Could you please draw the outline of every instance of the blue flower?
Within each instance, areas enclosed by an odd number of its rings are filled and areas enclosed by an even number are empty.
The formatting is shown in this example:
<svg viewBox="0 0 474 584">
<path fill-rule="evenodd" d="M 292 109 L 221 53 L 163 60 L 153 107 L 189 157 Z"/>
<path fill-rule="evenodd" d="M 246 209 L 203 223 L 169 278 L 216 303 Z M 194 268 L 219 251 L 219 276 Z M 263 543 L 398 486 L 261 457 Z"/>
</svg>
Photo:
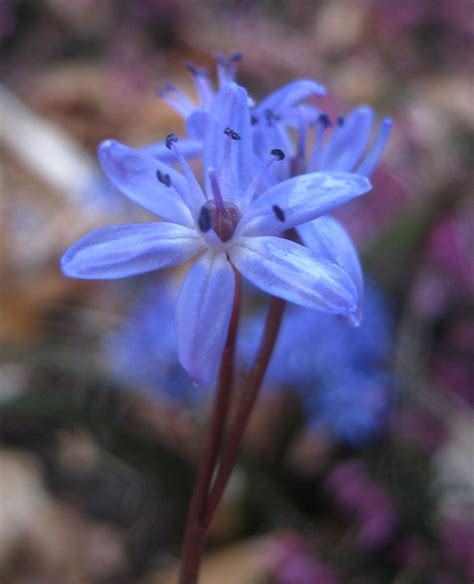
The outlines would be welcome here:
<svg viewBox="0 0 474 584">
<path fill-rule="evenodd" d="M 182 285 L 176 307 L 176 326 L 179 360 L 196 384 L 207 382 L 214 377 L 225 341 L 230 318 L 235 281 L 234 268 L 255 285 L 268 293 L 310 308 L 346 315 L 355 312 L 359 300 L 356 287 L 346 271 L 323 255 L 315 253 L 292 241 L 279 237 L 283 232 L 324 214 L 341 204 L 371 189 L 368 178 L 355 174 L 336 172 L 313 173 L 295 177 L 267 188 L 263 179 L 268 168 L 282 158 L 280 150 L 273 150 L 266 165 L 262 166 L 253 154 L 250 116 L 247 91 L 235 84 L 228 84 L 219 93 L 210 107 L 204 147 L 205 193 L 201 187 L 180 150 L 175 134 L 169 135 L 166 142 L 182 166 L 183 174 L 148 155 L 111 140 L 103 142 L 99 149 L 99 158 L 106 175 L 127 197 L 163 219 L 159 222 L 107 227 L 93 232 L 74 244 L 62 258 L 62 271 L 69 276 L 90 279 L 108 279 L 121 278 L 181 264 L 193 258 L 194 262 Z"/>
<path fill-rule="evenodd" d="M 259 147 L 255 152 L 262 158 L 263 149 L 269 144 L 275 144 L 289 155 L 282 164 L 272 167 L 269 174 L 274 181 L 284 180 L 291 176 L 318 171 L 336 171 L 353 172 L 367 176 L 373 171 L 381 156 L 389 136 L 392 124 L 391 119 L 387 118 L 383 120 L 371 147 L 369 148 L 375 118 L 373 109 L 364 105 L 354 108 L 345 119 L 339 117 L 329 137 L 324 141 L 325 136 L 333 125 L 328 116 L 312 107 L 299 105 L 287 110 L 287 119 L 293 115 L 297 132 L 297 137 L 294 145 L 286 126 L 275 122 L 273 116 L 268 116 L 259 126 L 257 131 Z M 343 225 L 335 218 L 326 216 L 297 227 L 297 231 L 303 243 L 314 252 L 321 254 L 342 267 L 351 277 L 357 288 L 359 301 L 358 309 L 348 316 L 349 323 L 357 326 L 362 318 L 363 284 L 363 276 L 357 252 Z M 312 140 L 308 140 L 311 131 Z"/>
<path fill-rule="evenodd" d="M 383 119 L 380 125 L 372 145 L 369 147 L 370 142 L 373 132 L 375 114 L 371 107 L 362 104 L 353 109 L 346 118 L 339 117 L 327 141 L 323 142 L 324 134 L 332 125 L 327 115 L 321 113 L 315 125 L 315 134 L 312 152 L 307 162 L 305 171 L 336 170 L 356 173 L 368 176 L 372 173 L 379 161 L 389 137 L 393 123 L 390 118 Z"/>
<path fill-rule="evenodd" d="M 186 124 L 187 138 L 179 143 L 184 156 L 189 159 L 201 154 L 207 128 L 208 117 L 212 102 L 216 95 L 208 70 L 187 62 L 187 66 L 193 77 L 198 100 L 194 100 L 171 82 L 167 82 L 159 91 L 160 97 L 180 115 L 184 118 Z M 295 106 L 310 97 L 325 95 L 326 91 L 323 85 L 313 80 L 302 79 L 288 83 L 270 94 L 256 105 L 253 99 L 249 97 L 249 105 L 251 109 L 252 131 L 255 137 L 255 142 L 258 146 L 261 125 L 271 118 L 272 124 L 284 131 L 286 125 L 294 126 L 299 120 L 299 112 L 303 107 L 309 118 L 315 120 L 320 113 L 313 108 L 300 105 L 299 111 Z M 227 56 L 219 52 L 214 55 L 217 65 L 218 90 L 222 90 L 227 85 L 235 82 L 238 64 L 243 56 L 241 52 L 235 52 Z M 170 152 L 162 143 L 145 146 L 140 150 L 168 163 L 172 160 Z M 265 160 L 270 148 L 265 151 Z M 275 148 L 278 144 L 275 142 L 271 148 Z"/>
<path fill-rule="evenodd" d="M 194 404 L 198 398 L 202 398 L 202 392 L 197 393 L 185 371 L 179 364 L 176 346 L 176 335 L 173 320 L 175 288 L 168 281 L 161 278 L 157 281 L 154 277 L 151 282 L 147 282 L 132 305 L 122 326 L 107 336 L 104 342 L 104 353 L 106 362 L 110 371 L 123 384 L 127 384 L 129 387 L 152 391 L 155 397 L 168 400 L 181 406 Z"/>
<path fill-rule="evenodd" d="M 356 445 L 373 436 L 382 426 L 387 416 L 393 391 L 393 380 L 388 370 L 393 344 L 393 326 L 387 303 L 373 283 L 368 284 L 366 294 L 366 316 L 358 328 L 347 327 L 339 318 L 294 306 L 288 307 L 265 380 L 266 389 L 275 389 L 285 386 L 301 394 L 307 419 L 312 427 L 328 429 L 338 438 Z M 261 332 L 262 314 L 258 311 L 242 322 L 242 341 L 239 345 L 239 356 L 241 364 L 248 367 L 253 358 Z"/>
</svg>

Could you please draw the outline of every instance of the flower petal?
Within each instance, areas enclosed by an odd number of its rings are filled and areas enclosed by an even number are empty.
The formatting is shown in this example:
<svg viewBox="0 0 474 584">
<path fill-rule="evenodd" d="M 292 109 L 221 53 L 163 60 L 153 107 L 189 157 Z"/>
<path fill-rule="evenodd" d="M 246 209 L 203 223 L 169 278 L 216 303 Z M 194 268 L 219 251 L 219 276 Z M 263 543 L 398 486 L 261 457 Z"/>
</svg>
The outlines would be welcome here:
<svg viewBox="0 0 474 584">
<path fill-rule="evenodd" d="M 269 110 L 276 114 L 283 112 L 288 108 L 312 96 L 326 95 L 326 91 L 323 85 L 312 80 L 302 79 L 287 84 L 273 92 L 260 102 L 255 109 L 255 113 L 259 116 L 265 113 L 265 111 Z"/>
<path fill-rule="evenodd" d="M 195 230 L 169 223 L 152 223 L 106 227 L 95 231 L 82 238 L 68 249 L 61 259 L 61 266 L 64 274 L 71 277 L 90 279 L 112 279 L 121 278 L 179 264 L 188 260 L 202 248 L 202 241 L 196 235 Z"/>
<path fill-rule="evenodd" d="M 301 225 L 297 228 L 298 233 L 301 238 L 304 245 L 314 252 L 324 257 L 343 268 L 352 279 L 356 289 L 358 298 L 357 307 L 357 312 L 353 315 L 352 324 L 356 325 L 360 323 L 362 313 L 363 291 L 363 274 L 357 251 L 347 232 L 341 223 L 334 218 L 326 215 L 308 223 Z"/>
<path fill-rule="evenodd" d="M 386 117 L 381 123 L 376 137 L 374 143 L 361 162 L 355 170 L 357 173 L 369 176 L 377 165 L 382 155 L 390 134 L 393 123 L 392 119 Z"/>
<path fill-rule="evenodd" d="M 211 382 L 215 375 L 225 343 L 233 304 L 235 280 L 233 270 L 224 253 L 218 253 L 208 252 L 197 261 L 188 273 L 180 290 L 176 310 L 176 326 L 179 360 L 195 383 Z"/>
<path fill-rule="evenodd" d="M 228 251 L 231 260 L 239 271 L 254 284 L 266 292 L 303 306 L 339 314 L 349 314 L 356 309 L 357 294 L 352 280 L 343 269 L 323 257 L 292 241 L 275 237 L 242 237 L 238 243 Z"/>
<path fill-rule="evenodd" d="M 192 140 L 200 141 L 201 145 L 201 151 L 202 153 L 203 142 L 205 138 L 209 113 L 207 108 L 202 107 L 194 111 L 186 120 L 186 130 L 188 135 Z"/>
<path fill-rule="evenodd" d="M 253 158 L 250 114 L 248 102 L 249 98 L 245 89 L 234 83 L 230 83 L 220 90 L 212 103 L 208 117 L 204 150 L 204 168 L 213 167 L 220 176 L 221 187 L 227 200 L 235 199 L 239 194 L 244 192 L 253 178 Z M 240 139 L 232 140 L 224 131 L 229 128 L 239 135 Z M 206 172 L 206 188 L 208 193 L 212 192 L 208 177 Z"/>
<path fill-rule="evenodd" d="M 186 182 L 182 175 L 166 164 L 149 155 L 115 141 L 107 140 L 100 145 L 98 155 L 104 172 L 114 185 L 131 200 L 156 215 L 168 221 L 190 226 L 193 225 L 191 214 L 178 192 L 186 192 L 188 187 Z M 169 186 L 157 179 L 157 171 L 170 178 L 171 184 Z"/>
<path fill-rule="evenodd" d="M 297 176 L 287 180 L 271 188 L 255 200 L 250 206 L 239 226 L 239 233 L 246 235 L 257 235 L 276 234 L 293 227 L 312 220 L 328 212 L 353 198 L 363 194 L 371 189 L 371 183 L 366 177 L 350 173 L 334 172 L 321 172 Z"/>
<path fill-rule="evenodd" d="M 314 170 L 352 171 L 364 153 L 367 148 L 371 134 L 374 117 L 374 113 L 371 107 L 365 106 L 360 106 L 353 109 L 350 114 L 346 117 L 344 123 L 335 127 L 332 133 L 322 156 L 319 168 Z"/>
<path fill-rule="evenodd" d="M 265 181 L 271 185 L 287 178 L 290 174 L 290 164 L 293 154 L 293 146 L 287 131 L 283 128 L 282 124 L 265 120 L 254 126 L 253 132 L 254 150 L 257 157 L 264 165 L 267 165 L 273 149 L 280 149 L 285 154 L 285 158 L 274 163 L 269 169 L 261 182 Z"/>
<path fill-rule="evenodd" d="M 303 118 L 305 124 L 308 126 L 315 124 L 322 112 L 322 111 L 309 104 L 299 104 L 287 109 L 279 115 L 278 120 L 282 123 L 291 127 L 298 127 L 301 122 L 301 118 Z"/>
</svg>

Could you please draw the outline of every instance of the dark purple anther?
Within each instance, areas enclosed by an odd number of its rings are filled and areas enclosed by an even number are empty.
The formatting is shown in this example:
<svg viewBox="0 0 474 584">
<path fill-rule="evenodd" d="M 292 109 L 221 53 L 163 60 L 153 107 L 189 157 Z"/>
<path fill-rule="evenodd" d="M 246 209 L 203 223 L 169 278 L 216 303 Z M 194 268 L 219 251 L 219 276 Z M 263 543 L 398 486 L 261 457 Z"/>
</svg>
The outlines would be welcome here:
<svg viewBox="0 0 474 584">
<path fill-rule="evenodd" d="M 272 209 L 276 217 L 279 221 L 284 222 L 285 220 L 285 215 L 284 211 L 277 205 L 275 203 L 272 207 Z"/>
<path fill-rule="evenodd" d="M 167 135 L 165 143 L 166 143 L 166 147 L 170 150 L 172 149 L 172 144 L 178 142 L 178 138 L 175 133 L 171 133 Z"/>
<path fill-rule="evenodd" d="M 322 113 L 318 118 L 317 122 L 321 124 L 324 129 L 330 128 L 332 125 L 331 119 L 330 118 L 326 113 Z"/>
<path fill-rule="evenodd" d="M 268 122 L 269 122 L 273 120 L 274 119 L 274 115 L 272 110 L 271 109 L 267 109 L 263 111 L 265 118 Z"/>
<path fill-rule="evenodd" d="M 193 76 L 198 77 L 208 77 L 208 71 L 204 68 L 199 67 L 190 61 L 186 61 L 185 64 L 186 68 L 191 72 Z"/>
<path fill-rule="evenodd" d="M 276 148 L 271 150 L 271 155 L 275 157 L 278 161 L 280 161 L 284 160 L 285 156 L 284 152 L 280 149 Z"/>
<path fill-rule="evenodd" d="M 224 134 L 225 134 L 234 140 L 240 140 L 241 138 L 240 134 L 234 130 L 228 127 L 226 129 L 225 127 Z"/>
<path fill-rule="evenodd" d="M 237 51 L 235 52 L 234 52 L 230 55 L 229 60 L 235 63 L 238 62 L 239 62 L 243 59 L 243 55 L 244 56 L 242 52 Z"/>
<path fill-rule="evenodd" d="M 234 52 L 228 56 L 223 53 L 216 52 L 212 55 L 217 63 L 224 66 L 228 66 L 231 63 L 236 63 L 240 62 L 243 58 L 243 53 L 239 52 Z"/>
<path fill-rule="evenodd" d="M 156 172 L 157 180 L 166 186 L 169 187 L 171 186 L 171 179 L 168 173 L 162 173 L 159 168 Z"/>
<path fill-rule="evenodd" d="M 208 206 L 205 205 L 201 208 L 200 213 L 198 219 L 198 225 L 200 230 L 204 233 L 208 232 L 211 228 L 211 218 Z"/>
</svg>

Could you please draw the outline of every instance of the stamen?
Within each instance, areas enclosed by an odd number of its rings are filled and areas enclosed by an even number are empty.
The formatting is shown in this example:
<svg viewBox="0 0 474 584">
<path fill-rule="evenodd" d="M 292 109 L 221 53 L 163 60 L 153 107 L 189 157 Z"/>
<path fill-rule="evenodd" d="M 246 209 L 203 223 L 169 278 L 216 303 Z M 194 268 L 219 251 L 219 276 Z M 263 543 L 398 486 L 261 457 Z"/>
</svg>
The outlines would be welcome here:
<svg viewBox="0 0 474 584">
<path fill-rule="evenodd" d="M 306 169 L 306 150 L 307 138 L 308 124 L 306 120 L 302 106 L 299 106 L 298 111 L 297 147 L 295 155 L 291 161 L 291 173 L 293 177 L 304 173 Z"/>
<path fill-rule="evenodd" d="M 272 149 L 270 153 L 273 156 L 277 159 L 275 160 L 281 161 L 285 158 L 285 154 L 284 153 L 281 149 L 275 148 L 277 149 Z"/>
<path fill-rule="evenodd" d="M 213 56 L 217 63 L 223 65 L 227 65 L 230 63 L 236 63 L 240 62 L 243 58 L 243 53 L 236 51 L 227 56 L 223 53 L 219 52 L 214 52 Z"/>
<path fill-rule="evenodd" d="M 272 164 L 276 161 L 281 161 L 285 159 L 285 154 L 281 149 L 275 148 L 270 151 L 271 157 L 262 169 L 255 175 L 247 189 L 244 195 L 243 199 L 248 201 L 252 201 L 255 197 L 258 188 L 263 178 L 268 171 Z"/>
<path fill-rule="evenodd" d="M 272 209 L 276 217 L 279 221 L 284 222 L 285 220 L 285 215 L 284 211 L 277 205 L 275 203 L 272 207 Z"/>
<path fill-rule="evenodd" d="M 239 62 L 243 59 L 244 55 L 243 53 L 239 51 L 235 51 L 230 55 L 229 60 L 234 63 L 238 63 Z"/>
<path fill-rule="evenodd" d="M 225 134 L 234 140 L 241 140 L 241 137 L 239 133 L 229 127 L 228 127 L 224 129 L 224 134 Z"/>
<path fill-rule="evenodd" d="M 323 152 L 323 140 L 325 131 L 333 125 L 329 117 L 326 113 L 322 113 L 318 118 L 316 122 L 315 129 L 315 136 L 312 156 L 309 162 L 308 167 L 311 171 L 319 171 Z"/>
<path fill-rule="evenodd" d="M 209 177 L 216 208 L 219 211 L 223 211 L 224 207 L 224 203 L 217 177 L 216 172 L 213 167 L 208 168 L 208 173 Z"/>
<path fill-rule="evenodd" d="M 381 157 L 386 144 L 388 140 L 393 123 L 392 119 L 389 118 L 385 118 L 380 125 L 379 129 L 373 145 L 354 172 L 367 176 L 370 175 L 378 163 Z"/>
<path fill-rule="evenodd" d="M 180 115 L 186 118 L 196 109 L 196 106 L 189 97 L 170 82 L 168 81 L 163 88 L 157 90 L 158 95 Z"/>
<path fill-rule="evenodd" d="M 175 133 L 171 133 L 169 134 L 168 134 L 165 141 L 166 146 L 170 151 L 172 148 L 172 144 L 178 142 L 178 138 L 176 134 Z"/>
<path fill-rule="evenodd" d="M 228 127 L 224 129 L 224 134 L 231 139 L 225 141 L 221 168 L 219 176 L 220 184 L 221 187 L 224 192 L 230 194 L 236 181 L 234 175 L 232 160 L 232 148 L 237 147 L 233 142 L 241 140 L 241 135 L 231 128 Z"/>
<path fill-rule="evenodd" d="M 305 119 L 304 112 L 301 106 L 298 109 L 299 116 L 298 117 L 298 134 L 297 145 L 296 158 L 301 160 L 304 165 L 306 146 L 308 125 Z"/>
<path fill-rule="evenodd" d="M 186 61 L 184 64 L 186 68 L 190 71 L 193 76 L 197 76 L 201 74 L 201 71 L 205 71 L 200 69 L 199 68 L 199 67 L 192 62 L 190 61 Z"/>
<path fill-rule="evenodd" d="M 201 209 L 199 214 L 198 221 L 198 225 L 200 230 L 204 233 L 208 232 L 211 228 L 211 217 L 210 212 L 208 206 L 204 205 Z"/>
<path fill-rule="evenodd" d="M 222 53 L 214 53 L 214 58 L 217 63 L 217 69 L 219 85 L 221 89 L 227 83 L 235 81 L 237 72 L 237 66 L 239 61 L 243 59 L 243 54 L 239 52 L 235 52 L 228 56 L 228 57 Z"/>
<path fill-rule="evenodd" d="M 269 109 L 265 109 L 263 113 L 266 121 L 267 121 L 269 125 L 273 124 L 273 123 L 278 121 L 282 119 L 280 114 L 275 114 L 273 110 Z"/>
<path fill-rule="evenodd" d="M 322 126 L 324 130 L 325 129 L 332 127 L 332 122 L 329 116 L 325 113 L 321 113 L 318 118 L 316 122 L 317 124 Z"/>
<path fill-rule="evenodd" d="M 170 187 L 171 185 L 171 179 L 168 173 L 162 173 L 160 169 L 157 169 L 156 174 L 158 181 L 165 185 L 165 186 Z"/>
<path fill-rule="evenodd" d="M 264 116 L 267 122 L 271 123 L 274 119 L 274 115 L 272 110 L 270 109 L 265 109 L 263 113 L 264 113 Z"/>
<path fill-rule="evenodd" d="M 208 71 L 204 68 L 199 68 L 193 63 L 188 61 L 184 64 L 192 74 L 197 92 L 201 103 L 201 105 L 206 105 L 212 100 L 213 96 L 213 90 L 211 84 L 209 80 L 209 75 Z"/>
<path fill-rule="evenodd" d="M 191 209 L 195 208 L 196 201 L 198 201 L 205 198 L 204 194 L 191 168 L 185 158 L 180 148 L 177 146 L 178 138 L 175 133 L 170 133 L 166 138 L 165 142 L 168 149 L 173 151 L 179 164 L 183 170 L 184 176 L 188 184 L 190 194 L 177 189 L 177 191 L 187 206 Z"/>
</svg>

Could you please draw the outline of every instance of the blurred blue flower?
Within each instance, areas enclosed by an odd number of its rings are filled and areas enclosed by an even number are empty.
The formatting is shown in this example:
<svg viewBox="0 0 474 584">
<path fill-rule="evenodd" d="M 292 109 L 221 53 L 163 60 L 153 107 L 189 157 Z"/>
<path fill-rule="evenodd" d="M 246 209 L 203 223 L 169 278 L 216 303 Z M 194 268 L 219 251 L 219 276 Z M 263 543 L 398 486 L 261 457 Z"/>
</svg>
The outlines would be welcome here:
<svg viewBox="0 0 474 584">
<path fill-rule="evenodd" d="M 283 180 L 288 177 L 308 172 L 333 170 L 358 173 L 367 176 L 371 174 L 379 162 L 389 137 L 393 123 L 390 118 L 383 119 L 374 138 L 375 111 L 368 105 L 358 105 L 345 118 L 341 116 L 332 121 L 327 114 L 310 105 L 294 105 L 287 114 L 287 120 L 291 118 L 296 129 L 296 139 L 293 140 L 287 127 L 291 124 L 282 125 L 272 116 L 266 116 L 258 126 L 258 135 L 260 147 L 263 153 L 268 144 L 272 144 L 284 151 L 287 156 L 284 163 L 270 170 L 275 180 Z"/>
<path fill-rule="evenodd" d="M 334 317 L 294 306 L 288 307 L 264 385 L 267 391 L 276 391 L 284 387 L 294 390 L 301 396 L 305 414 L 312 428 L 330 430 L 338 439 L 357 445 L 372 437 L 382 428 L 387 416 L 393 392 L 393 383 L 388 368 L 392 347 L 392 324 L 387 304 L 373 284 L 369 284 L 367 291 L 367 314 L 360 328 L 350 328 Z M 212 387 L 207 385 L 204 393 L 196 390 L 178 360 L 173 314 L 176 292 L 176 288 L 167 281 L 161 280 L 147 285 L 131 308 L 123 326 L 108 336 L 104 346 L 108 367 L 120 382 L 134 388 L 150 390 L 157 399 L 166 399 L 181 406 L 194 405 L 209 397 Z M 238 339 L 237 367 L 242 375 L 249 367 L 255 355 L 262 330 L 264 318 L 264 310 L 255 310 L 242 316 Z"/>
<path fill-rule="evenodd" d="M 280 165 L 273 165 L 269 173 L 269 185 L 272 179 L 278 181 L 309 172 L 322 171 L 335 171 L 354 172 L 367 176 L 373 171 L 382 154 L 390 133 L 392 122 L 388 117 L 382 121 L 373 145 L 369 148 L 375 117 L 373 109 L 367 106 L 359 106 L 353 109 L 346 119 L 340 117 L 329 136 L 327 130 L 333 126 L 329 117 L 312 106 L 301 105 L 290 108 L 295 120 L 297 139 L 292 140 L 287 127 L 276 121 L 274 115 L 267 115 L 254 132 L 254 142 L 257 135 L 259 147 L 255 148 L 257 156 L 262 156 L 263 150 L 270 143 L 275 145 L 288 155 Z M 342 224 L 335 218 L 326 216 L 298 226 L 296 230 L 304 245 L 316 253 L 322 254 L 345 270 L 351 277 L 356 287 L 360 301 L 357 310 L 348 316 L 349 323 L 357 326 L 362 318 L 363 276 L 357 252 L 348 234 Z"/>
<path fill-rule="evenodd" d="M 312 153 L 306 167 L 306 171 L 329 170 L 343 170 L 349 172 L 354 172 L 368 176 L 372 173 L 379 161 L 389 137 L 392 126 L 392 121 L 389 117 L 382 120 L 372 145 L 369 147 L 370 142 L 373 131 L 375 114 L 373 108 L 361 104 L 353 109 L 346 118 L 339 117 L 327 141 L 323 143 L 324 134 L 331 125 L 329 118 L 324 114 L 320 115 L 315 126 L 315 134 Z"/>
<path fill-rule="evenodd" d="M 180 406 L 193 405 L 198 399 L 202 400 L 202 392 L 197 392 L 185 370 L 180 365 L 177 353 L 177 340 L 173 319 L 176 290 L 168 281 L 154 279 L 151 283 L 147 283 L 131 306 L 122 326 L 107 336 L 104 342 L 103 350 L 107 367 L 111 373 L 122 385 L 132 389 L 151 391 L 155 398 L 167 400 Z"/>
<path fill-rule="evenodd" d="M 267 389 L 275 389 L 285 386 L 296 391 L 301 395 L 307 419 L 313 428 L 322 428 L 332 431 L 337 438 L 353 444 L 358 444 L 371 437 L 382 427 L 388 413 L 393 390 L 393 381 L 388 369 L 392 348 L 393 334 L 392 323 L 387 303 L 373 284 L 369 284 L 366 293 L 366 316 L 358 328 L 349 327 L 339 319 L 330 315 L 307 310 L 296 306 L 288 306 L 276 346 L 264 384 Z M 239 358 L 247 368 L 254 357 L 261 332 L 263 314 L 257 312 L 244 320 L 242 328 L 243 337 L 239 349 Z"/>
<path fill-rule="evenodd" d="M 113 141 L 107 140 L 100 146 L 99 157 L 106 175 L 127 197 L 163 219 L 159 222 L 107 227 L 93 232 L 75 243 L 63 256 L 61 265 L 65 275 L 88 279 L 117 279 L 178 265 L 194 258 L 194 264 L 184 281 L 177 301 L 176 314 L 177 343 L 180 362 L 196 383 L 206 383 L 214 378 L 224 345 L 231 313 L 236 269 L 255 285 L 268 293 L 307 307 L 348 316 L 359 309 L 358 287 L 347 272 L 324 253 L 312 253 L 304 246 L 278 236 L 285 231 L 323 215 L 337 206 L 370 190 L 369 180 L 359 175 L 337 172 L 314 173 L 292 178 L 268 188 L 261 182 L 267 168 L 283 157 L 279 150 L 272 150 L 264 167 L 259 164 L 253 153 L 248 95 L 245 89 L 228 83 L 213 101 L 210 109 L 204 146 L 205 194 L 179 148 L 175 134 L 168 135 L 166 144 L 182 167 L 183 174 L 148 155 Z"/>
</svg>

